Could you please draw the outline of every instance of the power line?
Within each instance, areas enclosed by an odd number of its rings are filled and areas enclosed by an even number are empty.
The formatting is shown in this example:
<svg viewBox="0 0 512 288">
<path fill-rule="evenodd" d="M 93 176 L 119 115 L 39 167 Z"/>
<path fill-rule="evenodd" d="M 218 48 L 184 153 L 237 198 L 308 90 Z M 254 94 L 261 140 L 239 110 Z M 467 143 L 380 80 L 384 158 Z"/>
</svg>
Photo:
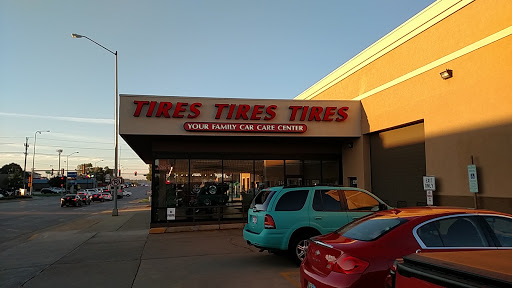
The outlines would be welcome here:
<svg viewBox="0 0 512 288">
<path fill-rule="evenodd" d="M 38 148 L 42 147 L 46 147 L 68 149 L 83 149 L 100 150 L 114 150 L 114 148 L 106 148 L 88 147 L 79 147 L 61 146 L 43 145 L 38 145 Z"/>
<path fill-rule="evenodd" d="M 44 139 L 48 141 L 62 141 L 69 142 L 86 143 L 103 144 L 113 144 L 110 142 L 105 142 L 89 141 L 75 140 L 59 139 L 43 138 Z"/>
</svg>

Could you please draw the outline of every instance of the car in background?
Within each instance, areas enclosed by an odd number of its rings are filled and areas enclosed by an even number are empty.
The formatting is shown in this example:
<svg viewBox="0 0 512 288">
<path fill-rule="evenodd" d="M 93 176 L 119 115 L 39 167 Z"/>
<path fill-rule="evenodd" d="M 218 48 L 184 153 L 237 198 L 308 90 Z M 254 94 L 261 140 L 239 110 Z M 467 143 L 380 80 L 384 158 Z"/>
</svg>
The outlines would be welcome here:
<svg viewBox="0 0 512 288">
<path fill-rule="evenodd" d="M 395 259 L 414 253 L 445 251 L 478 250 L 512 249 L 512 215 L 493 211 L 450 207 L 409 207 L 376 212 L 350 223 L 331 233 L 311 238 L 306 256 L 300 267 L 300 275 L 301 287 L 314 287 L 318 288 L 327 287 L 382 287 L 388 282 L 387 278 Z"/>
<path fill-rule="evenodd" d="M 132 194 L 132 192 L 126 191 L 127 190 L 123 191 L 123 196 L 128 197 L 130 197 Z"/>
<path fill-rule="evenodd" d="M 92 197 L 91 198 L 92 202 L 99 201 L 99 202 L 103 202 L 106 200 L 103 197 L 103 196 L 101 192 L 94 192 L 96 193 L 92 193 Z"/>
<path fill-rule="evenodd" d="M 63 187 L 62 189 L 57 187 L 49 187 L 47 188 L 43 188 L 39 191 L 43 194 L 60 194 L 61 192 L 65 192 L 64 191 Z"/>
<path fill-rule="evenodd" d="M 80 196 L 76 194 L 65 194 L 61 199 L 61 207 L 68 206 L 76 206 L 74 207 L 82 206 L 82 200 Z"/>
<path fill-rule="evenodd" d="M 96 188 L 90 188 L 88 189 L 83 190 L 86 192 L 92 193 L 90 194 L 97 192 Z"/>
<path fill-rule="evenodd" d="M 101 196 L 105 201 L 111 201 L 112 199 L 112 195 L 108 192 L 103 192 L 102 191 Z"/>
<path fill-rule="evenodd" d="M 87 191 L 80 191 L 76 194 L 79 195 L 81 199 L 83 204 L 88 205 L 90 205 L 92 201 L 92 194 L 86 190 Z"/>
<path fill-rule="evenodd" d="M 12 196 L 16 193 L 13 192 L 15 191 L 2 189 L 0 187 L 0 195 L 2 195 L 2 197 L 7 197 Z"/>
<path fill-rule="evenodd" d="M 299 265 L 305 256 L 309 237 L 329 233 L 354 220 L 374 212 L 391 208 L 376 196 L 365 190 L 352 187 L 328 186 L 321 186 L 285 187 L 281 186 L 265 189 L 255 196 L 249 208 L 248 215 L 248 222 L 243 229 L 243 236 L 247 243 L 256 247 L 262 251 L 267 250 L 271 252 L 288 251 L 293 260 Z"/>
<path fill-rule="evenodd" d="M 118 199 L 122 199 L 123 197 L 123 193 L 124 189 L 120 186 L 118 186 L 118 190 L 117 197 Z M 111 196 L 113 195 L 112 192 L 114 191 L 114 187 L 113 186 L 110 186 L 106 187 L 103 191 L 103 192 L 107 192 L 111 194 Z"/>
</svg>

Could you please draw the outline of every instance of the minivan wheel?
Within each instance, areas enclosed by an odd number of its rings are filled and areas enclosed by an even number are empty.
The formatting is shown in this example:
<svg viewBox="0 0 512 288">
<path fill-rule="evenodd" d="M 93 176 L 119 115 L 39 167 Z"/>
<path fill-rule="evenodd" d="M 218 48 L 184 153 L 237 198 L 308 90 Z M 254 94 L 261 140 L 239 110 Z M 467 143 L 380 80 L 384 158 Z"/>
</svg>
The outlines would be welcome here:
<svg viewBox="0 0 512 288">
<path fill-rule="evenodd" d="M 290 257 L 291 255 L 293 261 L 298 265 L 300 265 L 302 261 L 305 257 L 307 252 L 307 250 L 309 243 L 309 238 L 310 238 L 316 235 L 317 234 L 309 233 L 303 233 L 296 235 L 290 242 L 289 249 Z"/>
</svg>

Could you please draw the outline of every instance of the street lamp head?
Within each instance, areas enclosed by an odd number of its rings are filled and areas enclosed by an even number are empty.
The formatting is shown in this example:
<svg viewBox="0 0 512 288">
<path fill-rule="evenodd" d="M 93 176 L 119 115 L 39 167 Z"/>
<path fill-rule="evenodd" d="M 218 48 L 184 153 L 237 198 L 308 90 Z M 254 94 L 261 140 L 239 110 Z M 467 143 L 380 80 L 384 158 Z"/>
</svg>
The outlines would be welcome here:
<svg viewBox="0 0 512 288">
<path fill-rule="evenodd" d="M 74 38 L 81 38 L 85 36 L 81 35 L 72 33 L 71 36 Z"/>
</svg>

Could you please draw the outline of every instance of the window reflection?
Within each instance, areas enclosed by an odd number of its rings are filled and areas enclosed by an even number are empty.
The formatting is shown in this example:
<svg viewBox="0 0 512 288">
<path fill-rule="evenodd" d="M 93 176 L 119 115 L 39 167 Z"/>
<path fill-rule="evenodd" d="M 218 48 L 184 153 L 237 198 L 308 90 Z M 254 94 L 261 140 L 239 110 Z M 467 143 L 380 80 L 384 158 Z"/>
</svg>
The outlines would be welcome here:
<svg viewBox="0 0 512 288">
<path fill-rule="evenodd" d="M 175 218 L 171 222 L 188 221 L 208 221 L 226 219 L 245 219 L 252 200 L 258 192 L 265 188 L 286 185 L 307 185 L 328 184 L 335 185 L 339 183 L 339 160 L 254 160 L 190 159 L 155 159 L 152 174 L 152 222 L 168 222 L 167 217 L 168 209 L 174 209 Z"/>
</svg>

